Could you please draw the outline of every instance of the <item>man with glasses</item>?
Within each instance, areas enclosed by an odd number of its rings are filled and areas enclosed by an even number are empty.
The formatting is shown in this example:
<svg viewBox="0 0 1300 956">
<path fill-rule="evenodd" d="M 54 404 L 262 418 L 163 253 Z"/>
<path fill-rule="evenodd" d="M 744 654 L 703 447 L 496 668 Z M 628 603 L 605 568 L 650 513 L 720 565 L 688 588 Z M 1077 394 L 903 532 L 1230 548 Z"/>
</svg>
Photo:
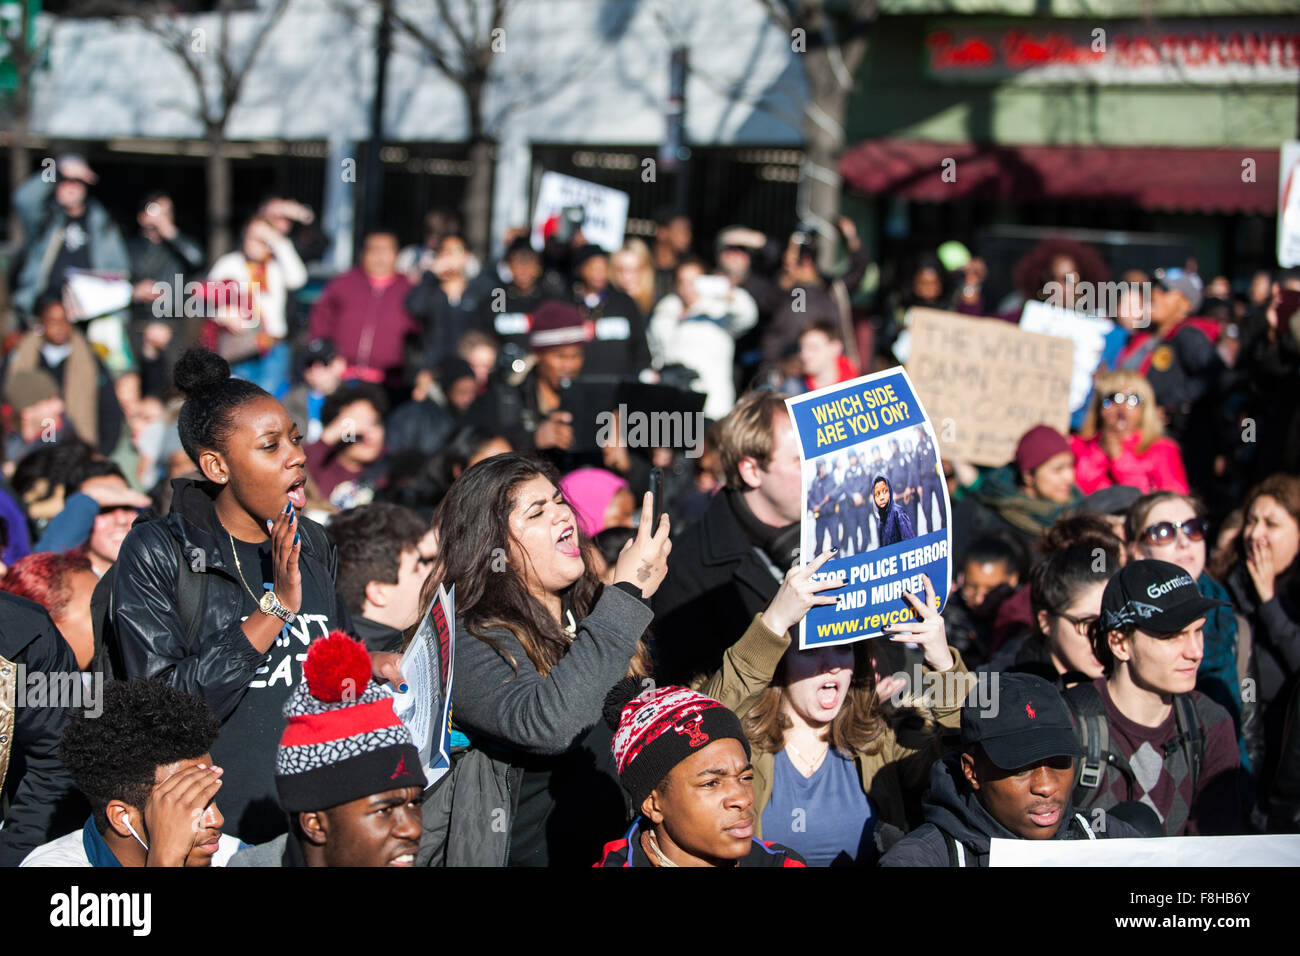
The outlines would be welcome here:
<svg viewBox="0 0 1300 956">
<path fill-rule="evenodd" d="M 434 533 L 417 514 L 401 506 L 388 503 L 374 503 L 338 513 L 331 520 L 326 529 L 338 550 L 337 587 L 352 616 L 355 633 L 371 651 L 401 652 L 404 632 L 417 622 L 423 609 L 420 602 L 422 586 L 430 572 L 435 551 Z"/>
<path fill-rule="evenodd" d="M 1109 809 L 1133 799 L 1155 809 L 1168 836 L 1226 834 L 1241 832 L 1238 746 L 1229 712 L 1194 689 L 1203 655 L 1203 630 L 1207 616 L 1222 604 L 1203 596 L 1185 568 L 1164 561 L 1139 560 L 1126 565 L 1106 584 L 1099 620 L 1090 628 L 1093 650 L 1106 675 L 1064 693 L 1086 756 L 1079 766 L 1074 802 L 1080 807 Z"/>
</svg>

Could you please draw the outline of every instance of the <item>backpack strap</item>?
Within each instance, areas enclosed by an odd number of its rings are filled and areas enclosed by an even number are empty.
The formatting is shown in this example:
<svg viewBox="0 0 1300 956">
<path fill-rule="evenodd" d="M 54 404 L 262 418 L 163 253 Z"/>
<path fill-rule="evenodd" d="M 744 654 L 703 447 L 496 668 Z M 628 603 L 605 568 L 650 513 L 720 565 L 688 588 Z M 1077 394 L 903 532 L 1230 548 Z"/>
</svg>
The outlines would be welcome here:
<svg viewBox="0 0 1300 956">
<path fill-rule="evenodd" d="M 97 583 L 91 597 L 92 624 L 94 639 L 93 671 L 103 673 L 107 679 L 125 677 L 125 669 L 118 644 L 114 625 L 115 609 L 113 591 L 117 568 L 116 564 L 109 568 Z M 193 648 L 197 639 L 208 587 L 207 575 L 190 566 L 180 542 L 167 530 L 166 537 L 176 554 L 177 564 L 175 592 L 177 613 L 185 628 L 185 646 Z"/>
<path fill-rule="evenodd" d="M 1094 801 L 1104 782 L 1106 767 L 1114 767 L 1123 777 L 1130 792 L 1136 778 L 1126 758 L 1112 751 L 1109 746 L 1109 724 L 1100 693 L 1092 683 L 1081 683 L 1065 691 L 1063 696 L 1077 720 L 1080 740 L 1085 750 L 1085 757 L 1079 762 L 1073 799 L 1076 806 L 1087 807 Z"/>
<path fill-rule="evenodd" d="M 180 543 L 172 534 L 168 533 L 167 537 L 172 544 L 177 554 L 176 610 L 185 626 L 185 646 L 190 649 L 195 647 L 208 587 L 208 577 L 206 573 L 192 567 Z"/>
<path fill-rule="evenodd" d="M 1097 837 L 1086 818 L 1082 813 L 1076 811 L 1074 815 L 1075 819 L 1079 824 L 1089 840 L 1096 840 Z"/>
<path fill-rule="evenodd" d="M 1194 793 L 1204 760 L 1206 741 L 1202 726 L 1196 711 L 1195 702 L 1190 693 L 1173 695 L 1173 705 L 1178 736 L 1164 745 L 1166 758 L 1177 748 L 1183 749 L 1191 775 Z"/>
</svg>

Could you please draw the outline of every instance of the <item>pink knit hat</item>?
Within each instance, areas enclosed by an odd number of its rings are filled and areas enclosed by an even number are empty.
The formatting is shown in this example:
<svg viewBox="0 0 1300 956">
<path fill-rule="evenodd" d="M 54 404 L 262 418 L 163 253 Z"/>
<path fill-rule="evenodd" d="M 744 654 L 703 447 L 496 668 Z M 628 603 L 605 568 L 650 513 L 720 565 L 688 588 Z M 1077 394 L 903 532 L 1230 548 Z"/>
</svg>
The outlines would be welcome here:
<svg viewBox="0 0 1300 956">
<path fill-rule="evenodd" d="M 580 468 L 561 478 L 560 486 L 565 498 L 573 508 L 581 529 L 589 538 L 605 529 L 604 517 L 610 503 L 620 489 L 628 489 L 628 484 L 624 479 L 606 470 L 597 468 Z"/>
</svg>

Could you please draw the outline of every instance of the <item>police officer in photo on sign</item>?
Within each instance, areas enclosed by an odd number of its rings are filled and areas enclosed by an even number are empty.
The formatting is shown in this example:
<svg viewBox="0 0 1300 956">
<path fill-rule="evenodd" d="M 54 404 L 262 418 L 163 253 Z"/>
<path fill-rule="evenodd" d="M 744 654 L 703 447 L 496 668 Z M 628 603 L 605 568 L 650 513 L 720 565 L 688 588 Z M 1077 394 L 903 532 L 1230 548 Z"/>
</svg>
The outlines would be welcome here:
<svg viewBox="0 0 1300 956">
<path fill-rule="evenodd" d="M 939 467 L 939 456 L 937 448 L 924 428 L 918 426 L 914 430 L 915 441 L 914 450 L 914 462 L 919 478 L 919 499 L 920 509 L 925 521 L 927 533 L 946 526 L 948 520 L 943 495 L 940 484 L 942 477 Z M 937 523 L 934 517 L 936 509 L 938 514 Z"/>
<path fill-rule="evenodd" d="M 894 493 L 895 502 L 903 508 L 911 522 L 912 529 L 916 529 L 917 509 L 917 498 L 915 490 L 918 484 L 918 478 L 913 460 L 900 446 L 900 442 L 894 438 L 889 441 L 891 452 L 887 474 Z"/>
<path fill-rule="evenodd" d="M 868 524 L 869 524 L 868 502 L 870 477 L 866 473 L 860 462 L 857 450 L 851 450 L 843 481 L 844 497 L 842 514 L 846 529 L 845 539 L 849 554 L 855 555 L 863 553 L 867 549 L 869 542 Z"/>
<path fill-rule="evenodd" d="M 829 473 L 827 458 L 817 459 L 816 465 L 817 473 L 810 483 L 808 495 L 808 508 L 815 520 L 815 538 L 813 550 L 816 554 L 827 548 L 836 546 L 833 496 L 835 485 L 834 477 Z M 829 535 L 830 543 L 826 543 Z"/>
</svg>

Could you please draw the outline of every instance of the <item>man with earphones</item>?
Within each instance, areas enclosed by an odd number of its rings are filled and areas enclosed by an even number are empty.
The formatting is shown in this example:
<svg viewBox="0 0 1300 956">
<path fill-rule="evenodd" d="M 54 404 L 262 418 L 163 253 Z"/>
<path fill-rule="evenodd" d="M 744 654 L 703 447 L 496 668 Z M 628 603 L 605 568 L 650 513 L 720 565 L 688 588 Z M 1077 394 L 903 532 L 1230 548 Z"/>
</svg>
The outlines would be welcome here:
<svg viewBox="0 0 1300 956">
<path fill-rule="evenodd" d="M 105 687 L 102 713 L 95 718 L 79 712 L 69 719 L 62 736 L 60 757 L 93 810 L 84 827 L 31 851 L 21 866 L 122 867 L 164 866 L 179 867 L 223 866 L 245 844 L 221 831 L 224 820 L 214 800 L 221 785 L 222 768 L 214 766 L 209 750 L 219 731 L 219 723 L 202 700 L 160 681 L 141 679 L 110 682 Z"/>
</svg>

